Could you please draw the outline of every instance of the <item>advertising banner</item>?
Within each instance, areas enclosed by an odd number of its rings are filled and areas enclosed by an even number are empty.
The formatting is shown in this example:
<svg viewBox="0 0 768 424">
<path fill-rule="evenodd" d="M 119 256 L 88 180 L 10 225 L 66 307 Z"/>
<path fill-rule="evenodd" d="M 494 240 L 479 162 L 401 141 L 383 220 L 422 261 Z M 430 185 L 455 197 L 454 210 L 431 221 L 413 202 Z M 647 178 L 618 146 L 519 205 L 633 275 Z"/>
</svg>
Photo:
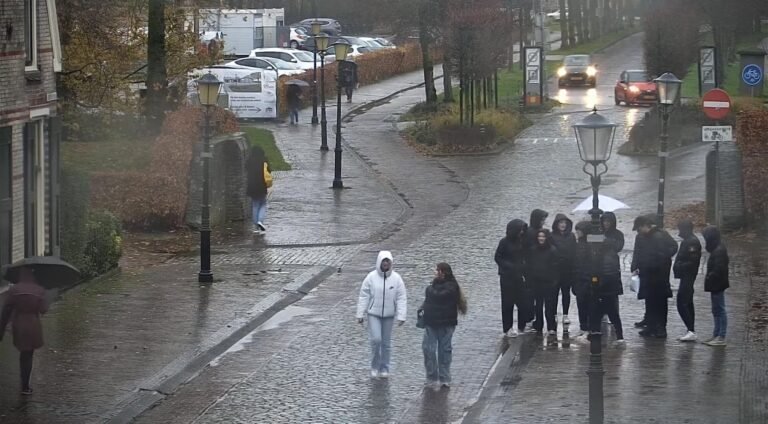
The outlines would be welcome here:
<svg viewBox="0 0 768 424">
<path fill-rule="evenodd" d="M 220 95 L 226 94 L 227 102 L 227 108 L 231 110 L 238 119 L 263 118 L 276 118 L 278 110 L 277 105 L 277 76 L 275 72 L 253 69 L 238 69 L 218 67 L 212 67 L 200 70 L 190 75 L 190 94 L 196 93 L 196 79 L 207 73 L 211 73 L 221 81 Z"/>
</svg>

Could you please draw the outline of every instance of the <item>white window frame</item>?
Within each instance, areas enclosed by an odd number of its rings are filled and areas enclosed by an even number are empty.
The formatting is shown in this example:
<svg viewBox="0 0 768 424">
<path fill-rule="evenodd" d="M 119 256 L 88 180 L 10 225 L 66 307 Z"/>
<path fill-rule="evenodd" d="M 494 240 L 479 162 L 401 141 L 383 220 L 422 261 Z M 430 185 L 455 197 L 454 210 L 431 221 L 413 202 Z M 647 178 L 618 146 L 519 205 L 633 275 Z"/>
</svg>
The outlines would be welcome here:
<svg viewBox="0 0 768 424">
<path fill-rule="evenodd" d="M 62 72 L 62 55 L 60 37 L 55 0 L 46 0 L 48 15 L 49 26 L 51 35 L 51 39 L 53 51 L 53 66 L 54 72 Z"/>
<path fill-rule="evenodd" d="M 46 249 L 46 194 L 45 190 L 46 172 L 45 150 L 46 145 L 45 140 L 45 119 L 42 117 L 47 117 L 47 114 L 43 115 L 38 115 L 39 119 L 33 119 L 34 130 L 35 156 L 34 161 L 36 177 L 36 184 L 35 191 L 37 208 L 35 217 L 36 223 L 36 255 L 43 255 Z"/>
<path fill-rule="evenodd" d="M 37 32 L 37 0 L 24 0 L 24 4 L 25 40 L 25 71 L 38 71 L 38 50 L 37 43 L 38 39 Z M 27 37 L 29 37 L 31 45 L 27 45 Z M 26 21 L 29 17 L 31 22 Z M 27 6 L 29 6 L 29 10 L 27 10 Z"/>
</svg>

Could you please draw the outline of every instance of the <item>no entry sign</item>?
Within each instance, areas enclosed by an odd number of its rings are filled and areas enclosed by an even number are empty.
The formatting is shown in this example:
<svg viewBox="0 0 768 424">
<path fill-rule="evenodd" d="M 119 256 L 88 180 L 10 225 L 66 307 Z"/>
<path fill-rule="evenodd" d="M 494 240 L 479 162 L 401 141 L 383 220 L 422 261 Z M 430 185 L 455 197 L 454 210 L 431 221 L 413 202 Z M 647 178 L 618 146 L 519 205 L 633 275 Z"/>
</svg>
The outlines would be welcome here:
<svg viewBox="0 0 768 424">
<path fill-rule="evenodd" d="M 703 110 L 706 116 L 714 120 L 720 120 L 725 118 L 729 114 L 730 110 L 731 101 L 728 93 L 723 90 L 715 88 L 705 93 L 702 99 L 703 103 Z"/>
</svg>

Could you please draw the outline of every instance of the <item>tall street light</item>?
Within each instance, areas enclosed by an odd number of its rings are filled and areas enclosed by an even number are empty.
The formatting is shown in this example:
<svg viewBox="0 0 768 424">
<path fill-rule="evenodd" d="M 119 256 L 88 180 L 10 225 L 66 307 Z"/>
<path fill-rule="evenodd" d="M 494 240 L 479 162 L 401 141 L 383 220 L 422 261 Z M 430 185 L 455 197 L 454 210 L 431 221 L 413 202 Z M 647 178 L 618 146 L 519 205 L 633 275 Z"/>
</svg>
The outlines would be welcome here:
<svg viewBox="0 0 768 424">
<path fill-rule="evenodd" d="M 597 313 L 600 306 L 598 289 L 600 282 L 601 262 L 604 246 L 604 234 L 599 221 L 603 212 L 599 207 L 599 189 L 601 178 L 608 170 L 606 162 L 610 158 L 615 134 L 616 125 L 597 113 L 598 109 L 594 108 L 592 113 L 573 126 L 575 131 L 580 157 L 584 164 L 583 171 L 590 176 L 593 195 L 592 209 L 588 212 L 591 216 L 591 227 L 590 232 L 587 236 L 591 261 L 591 290 L 589 322 L 590 332 L 590 362 L 587 374 L 589 378 L 589 424 L 602 424 L 604 419 L 603 375 L 605 374 L 602 361 L 601 326 L 602 314 Z"/>
<path fill-rule="evenodd" d="M 320 34 L 322 26 L 321 22 L 317 21 L 313 21 L 311 25 L 311 29 L 313 36 L 313 73 L 312 96 L 312 113 L 311 124 L 316 125 L 319 123 L 317 111 L 318 104 L 317 93 L 317 62 L 318 48 L 315 37 Z"/>
<path fill-rule="evenodd" d="M 326 116 L 325 93 L 325 87 L 324 66 L 325 58 L 329 44 L 329 38 L 327 34 L 322 33 L 315 37 L 316 48 L 321 59 L 321 79 L 320 77 L 321 85 L 320 89 L 321 103 L 321 145 L 320 149 L 323 151 L 328 151 L 329 149 L 327 141 L 327 121 Z"/>
<path fill-rule="evenodd" d="M 200 270 L 198 276 L 198 281 L 202 283 L 208 283 L 213 281 L 213 274 L 211 270 L 211 246 L 210 235 L 211 231 L 210 222 L 210 160 L 211 156 L 210 149 L 210 140 L 211 136 L 210 121 L 210 107 L 217 105 L 218 94 L 221 83 L 213 74 L 207 73 L 197 80 L 197 88 L 201 105 L 205 106 L 203 138 L 203 149 L 201 155 L 203 163 L 203 186 L 200 237 Z"/>
<path fill-rule="evenodd" d="M 337 63 L 337 109 L 336 132 L 335 157 L 334 178 L 332 186 L 335 189 L 343 189 L 343 185 L 341 173 L 342 167 L 342 148 L 341 144 L 342 138 L 341 131 L 342 115 L 341 111 L 342 85 L 342 67 L 347 64 L 346 59 L 350 48 L 350 44 L 346 42 L 338 42 L 334 44 L 334 50 Z"/>
<path fill-rule="evenodd" d="M 670 109 L 677 101 L 682 82 L 673 73 L 665 73 L 654 80 L 657 89 L 658 99 L 662 113 L 662 126 L 660 139 L 659 156 L 660 161 L 659 172 L 658 206 L 657 213 L 657 225 L 662 229 L 664 225 L 664 202 L 665 190 L 666 162 L 668 155 L 668 124 Z"/>
</svg>

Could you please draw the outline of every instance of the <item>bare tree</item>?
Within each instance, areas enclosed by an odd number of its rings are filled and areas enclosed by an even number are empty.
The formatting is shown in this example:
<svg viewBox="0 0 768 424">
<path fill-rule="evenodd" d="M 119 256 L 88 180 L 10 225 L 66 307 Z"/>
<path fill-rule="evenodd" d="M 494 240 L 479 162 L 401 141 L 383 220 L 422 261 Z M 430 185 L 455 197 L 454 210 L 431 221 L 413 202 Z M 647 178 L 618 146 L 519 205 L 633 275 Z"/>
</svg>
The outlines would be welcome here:
<svg viewBox="0 0 768 424">
<path fill-rule="evenodd" d="M 166 47 L 165 24 L 166 0 L 149 0 L 148 17 L 147 67 L 145 111 L 149 126 L 152 130 L 158 130 L 162 125 L 166 107 L 166 101 L 168 93 L 168 81 L 166 65 Z"/>
<path fill-rule="evenodd" d="M 560 19 L 561 43 L 563 48 L 567 48 L 570 46 L 569 27 L 569 22 L 567 10 L 567 0 L 559 0 L 558 3 L 559 7 Z"/>
</svg>

